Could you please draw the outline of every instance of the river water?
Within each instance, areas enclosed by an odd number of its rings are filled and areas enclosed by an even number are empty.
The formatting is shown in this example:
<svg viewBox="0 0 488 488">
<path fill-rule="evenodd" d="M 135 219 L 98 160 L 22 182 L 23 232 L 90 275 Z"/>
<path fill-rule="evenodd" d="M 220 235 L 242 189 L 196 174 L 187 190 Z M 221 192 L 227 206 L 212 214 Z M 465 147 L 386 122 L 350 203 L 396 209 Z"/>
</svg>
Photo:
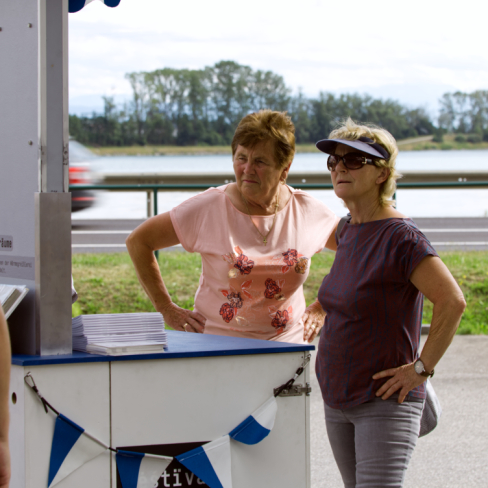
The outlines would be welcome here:
<svg viewBox="0 0 488 488">
<path fill-rule="evenodd" d="M 412 217 L 488 217 L 488 189 L 432 190 L 414 190 L 400 189 L 397 193 L 398 210 Z M 144 156 L 110 157 L 99 158 L 93 161 L 92 166 L 93 171 L 98 174 L 124 172 L 144 173 L 173 172 L 206 173 L 232 171 L 232 164 L 230 155 L 204 156 Z M 488 169 L 488 150 L 483 150 L 449 151 L 408 151 L 400 153 L 397 160 L 398 171 L 407 170 L 469 170 Z M 97 206 L 73 214 L 72 219 L 137 219 L 146 217 L 146 192 L 98 192 Z M 326 155 L 319 153 L 296 154 L 291 171 L 323 171 L 326 163 Z M 186 199 L 196 194 L 189 192 L 160 192 L 158 198 L 159 213 L 168 211 Z M 337 198 L 332 190 L 310 191 L 315 197 L 323 202 L 339 215 L 344 215 L 346 211 L 341 201 Z"/>
</svg>

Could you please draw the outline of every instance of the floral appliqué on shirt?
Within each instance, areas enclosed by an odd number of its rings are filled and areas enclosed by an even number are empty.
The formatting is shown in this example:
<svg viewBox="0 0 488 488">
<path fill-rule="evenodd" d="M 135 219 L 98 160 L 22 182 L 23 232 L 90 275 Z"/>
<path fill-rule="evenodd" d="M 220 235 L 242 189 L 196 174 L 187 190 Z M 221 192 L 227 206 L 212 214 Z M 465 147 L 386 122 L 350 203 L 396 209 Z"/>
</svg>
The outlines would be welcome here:
<svg viewBox="0 0 488 488">
<path fill-rule="evenodd" d="M 228 299 L 228 302 L 223 304 L 220 309 L 219 313 L 222 317 L 225 322 L 228 323 L 232 320 L 237 313 L 239 308 L 242 308 L 243 301 L 241 296 L 239 292 L 229 292 L 226 290 L 222 290 L 222 294 Z"/>
<path fill-rule="evenodd" d="M 295 265 L 295 271 L 300 274 L 305 274 L 306 271 L 308 267 L 308 258 L 304 257 L 300 257 Z"/>
<path fill-rule="evenodd" d="M 285 299 L 284 293 L 281 293 L 285 283 L 284 279 L 276 281 L 269 277 L 265 282 L 266 288 L 264 292 L 264 296 L 269 299 L 275 299 L 280 301 Z"/>
<path fill-rule="evenodd" d="M 292 266 L 298 262 L 298 254 L 297 250 L 293 249 L 287 249 L 289 250 L 281 254 L 284 256 L 284 260 L 287 265 L 291 267 Z"/>
<path fill-rule="evenodd" d="M 291 306 L 284 310 L 279 310 L 272 306 L 268 308 L 270 313 L 270 317 L 272 318 L 271 324 L 276 330 L 277 334 L 283 333 L 286 327 L 287 323 L 293 321 L 292 312 L 293 310 Z"/>
<path fill-rule="evenodd" d="M 247 257 L 242 251 L 239 246 L 234 247 L 234 252 L 222 255 L 223 260 L 234 267 L 230 269 L 228 274 L 229 278 L 236 278 L 239 272 L 242 275 L 246 275 L 250 274 L 254 266 L 255 262 Z"/>
<path fill-rule="evenodd" d="M 283 274 L 288 272 L 294 266 L 295 271 L 300 274 L 305 274 L 306 270 L 308 266 L 308 258 L 304 257 L 304 255 L 299 253 L 296 249 L 290 249 L 290 247 L 287 251 L 273 256 L 272 260 L 278 264 L 282 264 L 281 271 Z"/>
<path fill-rule="evenodd" d="M 239 293 L 234 287 L 230 286 L 230 290 L 221 290 L 221 292 L 228 301 L 221 306 L 219 313 L 224 321 L 228 324 L 238 314 L 238 310 L 243 307 L 243 299 L 242 295 L 248 298 L 252 298 L 252 295 L 247 291 L 252 284 L 252 280 L 249 280 L 241 284 L 241 290 Z"/>
</svg>

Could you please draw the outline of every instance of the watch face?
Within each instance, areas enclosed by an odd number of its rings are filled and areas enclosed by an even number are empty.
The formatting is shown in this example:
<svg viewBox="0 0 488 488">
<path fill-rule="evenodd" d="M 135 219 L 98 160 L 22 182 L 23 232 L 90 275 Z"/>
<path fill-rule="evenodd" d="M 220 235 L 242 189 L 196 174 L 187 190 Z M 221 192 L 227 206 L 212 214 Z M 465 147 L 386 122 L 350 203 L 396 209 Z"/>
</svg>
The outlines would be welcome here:
<svg viewBox="0 0 488 488">
<path fill-rule="evenodd" d="M 417 374 L 422 374 L 425 370 L 425 368 L 421 360 L 420 359 L 416 361 L 414 365 L 414 368 Z"/>
</svg>

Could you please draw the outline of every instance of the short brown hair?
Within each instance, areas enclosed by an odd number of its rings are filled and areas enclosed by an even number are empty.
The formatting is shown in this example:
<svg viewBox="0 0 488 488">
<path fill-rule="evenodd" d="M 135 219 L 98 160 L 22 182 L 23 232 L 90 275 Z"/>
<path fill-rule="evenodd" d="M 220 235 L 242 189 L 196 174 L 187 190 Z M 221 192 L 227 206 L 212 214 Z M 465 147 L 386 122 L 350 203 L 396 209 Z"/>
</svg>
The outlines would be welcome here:
<svg viewBox="0 0 488 488">
<path fill-rule="evenodd" d="M 275 155 L 279 169 L 283 168 L 292 161 L 295 153 L 295 126 L 286 112 L 280 112 L 267 109 L 263 109 L 257 112 L 249 114 L 242 119 L 237 127 L 231 144 L 232 150 L 232 155 L 234 156 L 238 145 L 246 147 L 252 147 L 261 142 L 271 141 L 274 143 Z"/>
</svg>

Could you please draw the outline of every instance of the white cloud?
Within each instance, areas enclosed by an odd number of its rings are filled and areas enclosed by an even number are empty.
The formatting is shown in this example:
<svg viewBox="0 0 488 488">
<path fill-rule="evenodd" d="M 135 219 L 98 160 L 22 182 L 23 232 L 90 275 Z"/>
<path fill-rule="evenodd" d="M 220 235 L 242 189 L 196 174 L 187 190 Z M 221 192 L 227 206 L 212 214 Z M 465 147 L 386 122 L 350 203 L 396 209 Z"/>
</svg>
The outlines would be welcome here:
<svg viewBox="0 0 488 488">
<path fill-rule="evenodd" d="M 230 59 L 257 69 L 269 69 L 284 76 L 286 83 L 294 89 L 301 87 L 307 95 L 316 95 L 320 90 L 357 91 L 363 87 L 400 86 L 425 86 L 430 94 L 436 87 L 449 86 L 464 91 L 488 88 L 488 55 L 485 24 L 488 12 L 488 3 L 471 0 L 465 0 L 462 4 L 437 0 L 413 0 L 407 3 L 382 0 L 335 2 L 316 0 L 249 0 L 242 2 L 219 0 L 170 2 L 165 0 L 122 0 L 118 8 L 110 9 L 96 1 L 78 13 L 70 15 L 70 96 L 130 93 L 130 86 L 124 79 L 124 73 L 168 67 L 198 69 L 224 59 Z"/>
</svg>

